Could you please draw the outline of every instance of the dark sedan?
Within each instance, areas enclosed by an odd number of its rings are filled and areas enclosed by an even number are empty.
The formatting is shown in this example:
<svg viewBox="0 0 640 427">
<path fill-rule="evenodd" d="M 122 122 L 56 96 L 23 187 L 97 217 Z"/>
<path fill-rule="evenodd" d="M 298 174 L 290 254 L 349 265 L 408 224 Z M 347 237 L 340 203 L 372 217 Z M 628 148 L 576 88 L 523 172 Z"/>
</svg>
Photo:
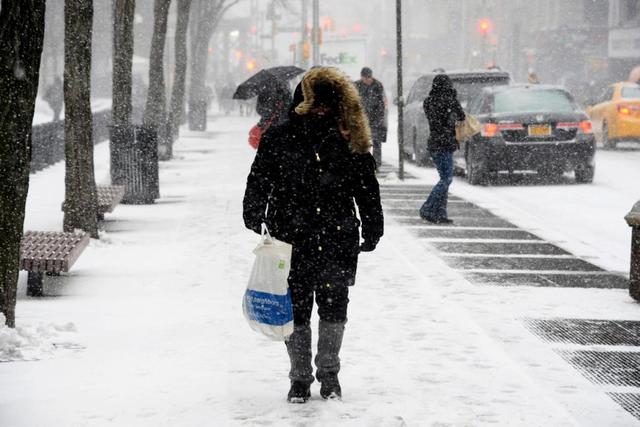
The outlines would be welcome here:
<svg viewBox="0 0 640 427">
<path fill-rule="evenodd" d="M 594 158 L 596 145 L 590 120 L 564 88 L 556 86 L 540 85 L 514 85 L 485 88 L 468 107 L 468 112 L 478 118 L 482 125 L 482 132 L 461 144 L 461 149 L 457 154 L 456 163 L 465 168 L 469 182 L 474 185 L 486 183 L 488 176 L 492 173 L 503 171 L 513 172 L 532 171 L 547 175 L 559 175 L 568 171 L 575 171 L 576 182 L 589 183 L 593 181 L 595 167 Z"/>
</svg>

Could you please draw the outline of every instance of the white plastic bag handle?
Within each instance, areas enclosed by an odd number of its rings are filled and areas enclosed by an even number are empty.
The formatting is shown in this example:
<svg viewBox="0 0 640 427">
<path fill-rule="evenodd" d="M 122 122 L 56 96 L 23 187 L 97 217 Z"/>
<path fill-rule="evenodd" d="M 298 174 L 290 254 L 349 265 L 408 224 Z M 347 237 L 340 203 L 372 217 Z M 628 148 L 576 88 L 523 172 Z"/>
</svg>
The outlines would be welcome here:
<svg viewBox="0 0 640 427">
<path fill-rule="evenodd" d="M 273 244 L 273 239 L 271 236 L 265 223 L 261 223 L 261 229 L 262 243 L 268 245 Z"/>
</svg>

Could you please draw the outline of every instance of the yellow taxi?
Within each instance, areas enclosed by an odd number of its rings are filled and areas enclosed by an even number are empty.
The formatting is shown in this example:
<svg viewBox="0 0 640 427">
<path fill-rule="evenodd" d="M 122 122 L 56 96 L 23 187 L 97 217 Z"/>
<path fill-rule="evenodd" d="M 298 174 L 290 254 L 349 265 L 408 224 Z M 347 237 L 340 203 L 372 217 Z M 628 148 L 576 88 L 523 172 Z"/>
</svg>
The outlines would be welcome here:
<svg viewBox="0 0 640 427">
<path fill-rule="evenodd" d="M 599 102 L 586 110 L 593 123 L 594 130 L 605 148 L 615 148 L 617 142 L 626 141 L 635 141 L 640 142 L 640 85 L 632 82 L 619 82 L 609 86 L 597 102 Z"/>
</svg>

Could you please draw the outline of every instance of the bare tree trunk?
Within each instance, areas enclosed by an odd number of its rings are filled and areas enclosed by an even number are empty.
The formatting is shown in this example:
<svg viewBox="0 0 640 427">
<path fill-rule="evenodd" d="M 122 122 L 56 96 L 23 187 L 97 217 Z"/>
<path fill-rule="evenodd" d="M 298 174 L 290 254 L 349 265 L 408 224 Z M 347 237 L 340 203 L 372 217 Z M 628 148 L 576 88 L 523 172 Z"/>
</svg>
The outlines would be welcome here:
<svg viewBox="0 0 640 427">
<path fill-rule="evenodd" d="M 149 87 L 143 122 L 147 125 L 155 127 L 158 129 L 166 124 L 166 102 L 164 72 L 164 51 L 167 27 L 168 12 L 170 6 L 171 0 L 155 0 L 154 7 L 154 29 L 150 54 L 149 69 Z"/>
<path fill-rule="evenodd" d="M 0 245 L 0 310 L 5 316 L 7 326 L 15 327 L 15 312 L 20 246 L 23 231 L 26 199 L 29 185 L 29 171 L 31 151 L 31 129 L 37 92 L 44 34 L 45 0 L 2 0 L 0 8 L 0 237 L 3 241 Z"/>
<path fill-rule="evenodd" d="M 65 231 L 83 230 L 98 239 L 97 216 L 97 200 L 93 156 L 92 117 L 90 98 L 92 29 L 93 17 L 93 0 L 66 0 L 65 5 L 65 58 L 64 81 L 65 117 L 65 153 L 66 163 L 65 186 L 65 209 L 63 227 Z"/>
<path fill-rule="evenodd" d="M 132 89 L 132 63 L 134 40 L 133 30 L 135 6 L 135 0 L 114 0 L 113 54 L 112 99 L 112 117 L 114 125 L 127 125 L 131 123 L 132 101 L 131 97 Z"/>
<path fill-rule="evenodd" d="M 178 0 L 177 7 L 177 23 L 175 33 L 175 77 L 172 91 L 170 117 L 171 133 L 173 136 L 179 128 L 184 112 L 184 101 L 187 65 L 187 46 L 186 41 L 190 10 L 192 0 Z"/>
<path fill-rule="evenodd" d="M 220 20 L 226 11 L 238 2 L 238 0 L 199 0 L 197 12 L 195 16 L 198 16 L 197 26 L 194 39 L 191 44 L 191 74 L 189 94 L 189 99 L 190 119 L 197 117 L 202 117 L 201 109 L 206 110 L 206 90 L 205 86 L 208 58 L 208 44 Z M 201 126 L 192 126 L 190 122 L 190 127 L 197 128 Z"/>
</svg>

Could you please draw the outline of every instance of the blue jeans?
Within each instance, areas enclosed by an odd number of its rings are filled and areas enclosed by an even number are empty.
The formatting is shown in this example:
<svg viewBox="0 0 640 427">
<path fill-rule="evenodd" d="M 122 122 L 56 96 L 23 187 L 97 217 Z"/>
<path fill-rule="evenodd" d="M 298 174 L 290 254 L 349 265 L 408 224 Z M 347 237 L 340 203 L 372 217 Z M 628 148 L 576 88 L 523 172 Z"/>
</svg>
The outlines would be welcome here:
<svg viewBox="0 0 640 427">
<path fill-rule="evenodd" d="M 448 218 L 447 212 L 448 190 L 453 178 L 453 152 L 449 151 L 433 151 L 431 155 L 440 177 L 439 181 L 432 190 L 429 196 L 420 209 L 421 216 L 436 220 Z"/>
</svg>

